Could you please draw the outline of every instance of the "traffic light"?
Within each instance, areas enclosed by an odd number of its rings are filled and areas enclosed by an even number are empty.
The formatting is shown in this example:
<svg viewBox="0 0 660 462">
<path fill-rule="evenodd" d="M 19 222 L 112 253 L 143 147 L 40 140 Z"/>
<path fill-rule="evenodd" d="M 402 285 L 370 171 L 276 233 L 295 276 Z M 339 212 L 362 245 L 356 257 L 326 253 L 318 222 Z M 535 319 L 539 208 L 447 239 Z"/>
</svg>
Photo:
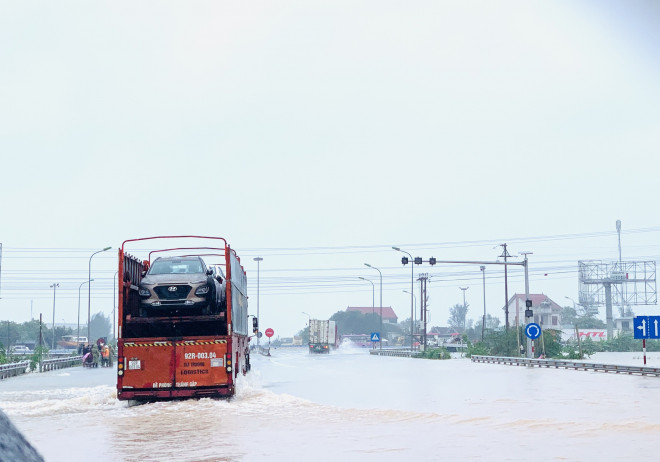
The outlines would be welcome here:
<svg viewBox="0 0 660 462">
<path fill-rule="evenodd" d="M 420 257 L 416 257 L 414 258 L 414 262 L 417 266 L 418 265 L 422 264 L 422 258 Z"/>
<path fill-rule="evenodd" d="M 403 265 L 407 265 L 409 261 L 408 257 L 402 257 L 401 261 Z"/>
<path fill-rule="evenodd" d="M 434 257 L 430 257 L 429 261 L 430 265 L 435 265 L 436 263 L 436 258 Z"/>
</svg>

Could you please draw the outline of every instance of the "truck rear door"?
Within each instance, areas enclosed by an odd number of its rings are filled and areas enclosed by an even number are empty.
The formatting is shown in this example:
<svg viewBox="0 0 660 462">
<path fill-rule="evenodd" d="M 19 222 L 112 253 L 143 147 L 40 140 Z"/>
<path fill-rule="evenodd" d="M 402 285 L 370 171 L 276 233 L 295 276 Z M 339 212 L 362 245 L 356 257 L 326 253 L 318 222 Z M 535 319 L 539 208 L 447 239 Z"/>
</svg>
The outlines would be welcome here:
<svg viewBox="0 0 660 462">
<path fill-rule="evenodd" d="M 174 357 L 175 347 L 173 341 L 160 341 L 144 339 L 144 341 L 124 342 L 123 347 L 123 355 L 125 359 L 125 369 L 121 382 L 122 388 L 143 389 L 163 389 L 172 388 L 174 373 Z"/>
<path fill-rule="evenodd" d="M 226 339 L 213 338 L 209 339 L 200 338 L 193 340 L 182 340 L 176 342 L 174 375 L 176 388 L 224 386 L 231 383 L 233 366 L 232 358 L 228 354 L 228 344 Z M 228 358 L 231 363 L 227 364 Z"/>
</svg>

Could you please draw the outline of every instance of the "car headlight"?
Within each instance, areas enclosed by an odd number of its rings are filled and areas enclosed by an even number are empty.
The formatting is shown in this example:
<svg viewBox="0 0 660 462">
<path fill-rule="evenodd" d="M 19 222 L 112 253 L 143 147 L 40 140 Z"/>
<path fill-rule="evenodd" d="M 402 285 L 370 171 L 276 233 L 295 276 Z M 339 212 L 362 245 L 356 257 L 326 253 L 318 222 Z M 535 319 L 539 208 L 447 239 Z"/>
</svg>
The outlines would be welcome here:
<svg viewBox="0 0 660 462">
<path fill-rule="evenodd" d="M 200 296 L 207 295 L 210 289 L 210 288 L 207 284 L 206 286 L 202 286 L 196 289 L 195 294 L 195 295 Z"/>
<path fill-rule="evenodd" d="M 138 292 L 140 296 L 145 297 L 150 297 L 151 295 L 151 294 L 150 290 L 144 287 L 140 287 Z"/>
</svg>

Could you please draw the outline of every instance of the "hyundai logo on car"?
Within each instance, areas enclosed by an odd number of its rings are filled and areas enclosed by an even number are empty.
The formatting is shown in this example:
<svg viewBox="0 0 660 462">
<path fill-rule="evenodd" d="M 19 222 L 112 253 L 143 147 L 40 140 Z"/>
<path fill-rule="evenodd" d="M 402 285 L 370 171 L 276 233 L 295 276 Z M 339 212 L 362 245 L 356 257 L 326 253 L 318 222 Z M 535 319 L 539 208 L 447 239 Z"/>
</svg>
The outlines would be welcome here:
<svg viewBox="0 0 660 462">
<path fill-rule="evenodd" d="M 169 286 L 168 289 L 168 291 L 173 292 L 177 291 L 177 287 L 175 286 Z"/>
</svg>

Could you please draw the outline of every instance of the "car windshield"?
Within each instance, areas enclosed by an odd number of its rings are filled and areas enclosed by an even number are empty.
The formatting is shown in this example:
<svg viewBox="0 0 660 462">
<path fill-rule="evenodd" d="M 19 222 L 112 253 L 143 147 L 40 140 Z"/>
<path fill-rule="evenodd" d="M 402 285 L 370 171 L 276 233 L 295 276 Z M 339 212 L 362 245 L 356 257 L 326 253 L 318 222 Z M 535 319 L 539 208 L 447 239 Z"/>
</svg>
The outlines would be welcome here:
<svg viewBox="0 0 660 462">
<path fill-rule="evenodd" d="M 148 273 L 151 275 L 168 274 L 182 274 L 205 273 L 199 260 L 158 260 L 153 263 Z"/>
</svg>

